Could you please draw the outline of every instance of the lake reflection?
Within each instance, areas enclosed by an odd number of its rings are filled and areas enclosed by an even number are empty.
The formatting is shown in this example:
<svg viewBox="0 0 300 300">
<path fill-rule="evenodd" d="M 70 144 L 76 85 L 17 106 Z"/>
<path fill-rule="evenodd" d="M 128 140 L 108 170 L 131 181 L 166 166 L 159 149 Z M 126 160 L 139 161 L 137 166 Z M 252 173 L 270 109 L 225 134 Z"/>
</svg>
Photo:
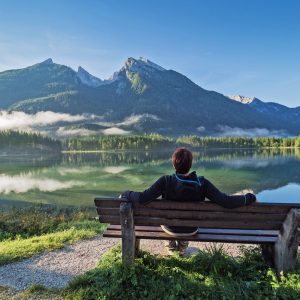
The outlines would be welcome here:
<svg viewBox="0 0 300 300">
<path fill-rule="evenodd" d="M 87 154 L 63 154 L 57 157 L 16 157 L 0 156 L 0 204 L 17 204 L 27 202 L 64 204 L 69 205 L 93 205 L 93 198 L 97 196 L 111 197 L 117 196 L 123 191 L 128 189 L 142 191 L 162 175 L 173 173 L 170 159 L 171 151 L 159 152 L 140 152 L 111 152 Z M 193 170 L 209 179 L 220 189 L 228 193 L 234 193 L 247 190 L 253 190 L 258 196 L 259 201 L 280 203 L 285 202 L 300 202 L 300 154 L 292 151 L 248 150 L 208 150 L 200 152 L 194 152 L 194 159 Z"/>
</svg>

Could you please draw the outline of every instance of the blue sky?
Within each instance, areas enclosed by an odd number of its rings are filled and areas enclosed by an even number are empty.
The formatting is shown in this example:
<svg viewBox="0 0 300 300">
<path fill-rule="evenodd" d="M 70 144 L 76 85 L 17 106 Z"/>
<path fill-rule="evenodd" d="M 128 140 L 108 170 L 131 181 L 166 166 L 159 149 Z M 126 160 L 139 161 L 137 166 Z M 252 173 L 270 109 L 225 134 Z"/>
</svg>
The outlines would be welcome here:
<svg viewBox="0 0 300 300">
<path fill-rule="evenodd" d="M 80 65 L 99 78 L 107 78 L 115 71 L 120 69 L 127 57 L 145 57 L 168 69 L 173 69 L 185 75 L 205 89 L 214 90 L 227 95 L 238 94 L 257 97 L 265 101 L 275 101 L 292 107 L 300 105 L 300 0 L 183 0 L 179 1 L 173 0 L 118 0 L 87 0 L 83 1 L 69 0 L 9 0 L 0 0 L 0 71 L 28 66 L 51 57 L 57 63 L 68 65 L 75 69 Z"/>
</svg>

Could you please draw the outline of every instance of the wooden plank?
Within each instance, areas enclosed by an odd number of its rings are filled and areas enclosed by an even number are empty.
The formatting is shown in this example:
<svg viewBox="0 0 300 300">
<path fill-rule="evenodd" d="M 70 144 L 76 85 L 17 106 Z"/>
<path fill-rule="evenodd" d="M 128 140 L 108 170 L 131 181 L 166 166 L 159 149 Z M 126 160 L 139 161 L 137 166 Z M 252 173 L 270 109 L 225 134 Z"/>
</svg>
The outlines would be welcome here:
<svg viewBox="0 0 300 300">
<path fill-rule="evenodd" d="M 246 235 L 267 236 L 278 236 L 279 232 L 279 230 L 244 230 L 230 229 L 226 229 L 214 228 L 216 229 L 208 228 L 199 228 L 198 233 L 220 234 L 225 234 L 242 235 Z M 159 232 L 163 232 L 163 229 L 159 226 L 135 226 L 135 231 L 140 231 Z M 109 225 L 107 229 L 108 230 L 121 230 L 121 226 L 119 225 Z"/>
<path fill-rule="evenodd" d="M 163 232 L 147 232 L 138 231 L 136 234 L 136 238 L 141 239 L 146 239 L 169 240 L 176 240 L 198 241 L 211 242 L 234 243 L 240 243 L 259 244 L 274 243 L 277 241 L 277 237 L 269 236 L 264 236 L 228 235 L 206 234 L 197 234 L 193 236 L 181 237 L 180 238 L 173 236 L 167 234 Z M 122 235 L 120 231 L 107 230 L 103 236 L 108 237 L 113 237 L 120 238 Z"/>
<path fill-rule="evenodd" d="M 103 216 L 99 216 L 99 222 L 104 223 L 116 225 L 120 225 L 121 224 L 120 217 L 121 216 L 117 216 L 113 215 L 114 216 L 106 215 L 101 215 Z"/>
<path fill-rule="evenodd" d="M 212 229 L 208 228 L 206 229 L 202 228 L 204 229 L 198 229 L 198 233 L 203 233 L 220 234 L 224 234 L 243 235 L 248 235 L 267 236 L 278 236 L 279 232 L 279 230 L 247 230 L 227 229 Z"/>
<path fill-rule="evenodd" d="M 213 228 L 236 229 L 246 229 L 275 230 L 279 230 L 281 226 L 282 222 L 276 221 L 255 221 L 241 220 L 237 221 L 233 220 L 224 221 L 215 220 L 217 221 L 207 220 L 191 220 L 177 219 L 155 218 L 149 218 L 145 219 L 144 217 L 135 217 L 135 225 L 147 225 L 145 226 L 161 225 L 162 224 L 172 226 L 199 227 L 204 228 Z"/>
<path fill-rule="evenodd" d="M 144 208 L 142 207 L 154 208 L 163 210 L 174 209 L 192 210 L 199 211 L 219 211 L 226 212 L 230 211 L 241 212 L 246 212 L 279 213 L 288 213 L 292 206 L 261 205 L 257 203 L 254 203 L 248 206 L 244 206 L 237 208 L 232 209 L 224 208 L 214 203 L 208 201 L 202 202 L 183 202 L 175 201 L 159 200 L 155 200 L 146 205 L 134 204 L 134 208 Z"/>
<path fill-rule="evenodd" d="M 132 205 L 131 203 L 122 203 L 120 207 L 120 213 L 121 225 L 122 231 L 121 229 L 122 245 L 122 263 L 126 266 L 133 264 L 135 256 L 136 242 L 134 226 L 133 212 Z"/>
<path fill-rule="evenodd" d="M 135 208 L 134 211 L 134 216 L 154 217 L 159 218 L 178 219 L 209 220 L 249 220 L 262 221 L 260 220 L 269 221 L 281 221 L 283 222 L 286 217 L 286 214 L 273 214 L 245 212 L 236 212 L 233 210 L 222 212 L 209 211 L 211 212 L 203 211 L 201 212 L 192 210 L 188 211 L 180 210 L 162 210 L 147 208 L 148 209 L 142 208 Z"/>
<path fill-rule="evenodd" d="M 283 222 L 286 217 L 286 214 L 275 214 L 240 212 L 235 212 L 234 210 L 230 210 L 225 212 L 207 211 L 198 212 L 200 211 L 167 210 L 161 210 L 144 207 L 145 208 L 138 208 L 134 209 L 134 216 L 156 217 L 167 218 L 185 219 L 204 220 L 241 220 L 247 219 L 248 220 L 264 220 L 281 221 Z M 103 207 L 97 207 L 97 212 L 100 216 L 103 215 L 119 215 L 119 208 Z"/>
<path fill-rule="evenodd" d="M 244 229 L 275 230 L 279 230 L 281 226 L 282 222 L 276 221 L 263 221 L 259 222 L 257 221 L 253 221 L 241 220 L 237 221 L 231 220 L 225 221 L 197 220 L 189 220 L 177 219 L 155 218 L 149 218 L 145 219 L 144 217 L 135 217 L 134 219 L 135 225 L 150 226 L 158 226 L 162 224 L 172 226 L 198 227 L 205 228 L 213 228 L 236 229 Z M 117 216 L 103 215 L 104 216 L 99 216 L 99 220 L 101 223 L 105 223 L 117 225 L 120 224 L 120 220 Z"/>
<path fill-rule="evenodd" d="M 177 201 L 159 200 L 155 200 L 146 205 L 134 203 L 134 207 L 145 207 L 161 209 L 182 209 L 189 210 L 212 211 L 228 211 L 233 210 L 231 209 L 227 209 L 209 201 L 201 202 L 183 202 Z M 279 204 L 271 203 L 273 204 L 259 203 L 254 203 L 250 205 L 232 209 L 235 211 L 246 212 L 253 212 L 276 213 L 287 213 L 292 208 L 300 206 L 300 203 L 288 204 Z M 122 201 L 120 198 L 96 198 L 94 201 L 96 206 L 102 207 L 105 206 L 118 207 Z"/>
<path fill-rule="evenodd" d="M 120 198 L 95 198 L 94 201 L 96 207 L 101 206 L 99 207 L 108 206 L 115 207 L 119 207 L 121 203 L 122 202 Z"/>
<path fill-rule="evenodd" d="M 114 215 L 119 216 L 120 213 L 119 208 L 119 207 L 114 208 L 108 207 L 97 207 L 97 211 L 98 215 Z"/>
</svg>

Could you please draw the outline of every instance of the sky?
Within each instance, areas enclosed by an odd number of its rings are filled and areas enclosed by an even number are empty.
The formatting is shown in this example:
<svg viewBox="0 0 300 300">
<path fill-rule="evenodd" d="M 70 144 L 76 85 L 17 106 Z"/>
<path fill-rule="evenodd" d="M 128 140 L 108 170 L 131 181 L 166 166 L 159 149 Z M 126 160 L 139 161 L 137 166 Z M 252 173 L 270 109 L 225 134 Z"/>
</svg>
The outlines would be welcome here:
<svg viewBox="0 0 300 300">
<path fill-rule="evenodd" d="M 128 57 L 145 57 L 167 69 L 172 69 L 185 75 L 203 88 L 216 91 L 226 95 L 234 95 L 238 94 L 258 98 L 264 101 L 274 101 L 291 107 L 300 106 L 300 1 L 294 0 L 160 0 L 83 0 L 9 0 L 0 0 L 0 72 L 5 70 L 25 67 L 51 58 L 57 63 L 67 65 L 75 69 L 80 65 L 94 75 L 103 79 L 107 78 L 122 67 Z"/>
</svg>

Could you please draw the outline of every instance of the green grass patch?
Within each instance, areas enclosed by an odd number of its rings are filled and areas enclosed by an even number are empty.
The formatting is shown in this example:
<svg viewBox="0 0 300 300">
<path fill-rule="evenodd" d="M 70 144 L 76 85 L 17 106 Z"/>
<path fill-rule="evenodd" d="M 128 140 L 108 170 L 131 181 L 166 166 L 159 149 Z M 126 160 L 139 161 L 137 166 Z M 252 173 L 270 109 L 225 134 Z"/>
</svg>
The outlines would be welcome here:
<svg viewBox="0 0 300 300">
<path fill-rule="evenodd" d="M 96 268 L 74 279 L 63 293 L 64 299 L 195 299 L 300 299 L 300 269 L 298 264 L 295 272 L 289 273 L 286 277 L 282 276 L 281 281 L 277 279 L 273 270 L 269 269 L 263 262 L 258 248 L 246 249 L 241 257 L 234 259 L 224 253 L 222 249 L 212 249 L 207 252 L 202 252 L 189 258 L 153 256 L 146 252 L 141 252 L 135 262 L 134 266 L 128 269 L 124 269 L 121 263 L 121 255 L 119 247 L 107 253 Z"/>
<path fill-rule="evenodd" d="M 63 228 L 64 226 L 69 227 L 63 224 L 59 227 L 63 230 L 38 236 L 27 238 L 17 238 L 13 240 L 9 240 L 0 242 L 0 265 L 6 264 L 11 262 L 30 257 L 36 254 L 45 250 L 52 250 L 56 249 L 63 248 L 66 243 L 73 243 L 79 240 L 84 239 L 91 238 L 100 233 L 104 231 L 105 225 L 99 223 L 95 221 L 83 221 L 81 222 L 73 223 L 73 227 L 66 229 Z"/>
<path fill-rule="evenodd" d="M 96 213 L 94 208 L 66 207 L 57 207 L 53 205 L 48 205 L 39 204 L 24 208 L 20 207 L 16 207 L 8 210 L 0 210 L 0 241 L 7 240 L 7 239 L 24 238 L 60 231 L 63 229 L 67 229 L 80 226 L 81 223 L 87 221 L 94 221 L 94 217 Z"/>
</svg>

